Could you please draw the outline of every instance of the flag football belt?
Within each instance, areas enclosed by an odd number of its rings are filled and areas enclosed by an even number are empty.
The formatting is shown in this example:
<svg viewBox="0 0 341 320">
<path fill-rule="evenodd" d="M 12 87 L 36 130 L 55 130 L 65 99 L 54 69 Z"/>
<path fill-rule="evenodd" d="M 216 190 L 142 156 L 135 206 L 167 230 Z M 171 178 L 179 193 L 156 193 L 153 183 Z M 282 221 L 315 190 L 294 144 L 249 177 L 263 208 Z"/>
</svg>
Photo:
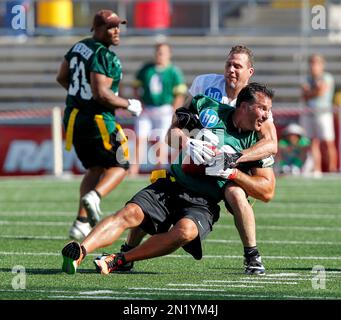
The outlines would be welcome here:
<svg viewBox="0 0 341 320">
<path fill-rule="evenodd" d="M 103 145 L 106 150 L 111 150 L 112 146 L 110 142 L 110 135 L 108 131 L 104 120 L 102 115 L 95 115 L 94 119 L 98 127 L 103 143 Z M 66 144 L 65 149 L 70 152 L 73 141 L 74 126 L 75 122 L 79 109 L 74 108 L 70 115 L 66 133 Z M 122 147 L 123 154 L 125 159 L 128 160 L 129 158 L 128 139 L 125 134 L 120 124 L 116 123 L 116 128 L 121 138 L 120 142 Z"/>
<path fill-rule="evenodd" d="M 171 176 L 169 172 L 168 171 L 164 169 L 159 169 L 161 170 L 154 170 L 151 172 L 150 181 L 151 183 L 155 183 L 157 180 L 162 179 L 167 179 L 172 182 L 174 182 L 176 181 L 175 177 Z"/>
<path fill-rule="evenodd" d="M 69 120 L 66 131 L 66 142 L 65 149 L 68 151 L 70 151 L 72 146 L 73 141 L 73 137 L 74 125 L 76 117 L 79 111 L 79 109 L 74 108 L 71 113 L 69 119 Z"/>
</svg>

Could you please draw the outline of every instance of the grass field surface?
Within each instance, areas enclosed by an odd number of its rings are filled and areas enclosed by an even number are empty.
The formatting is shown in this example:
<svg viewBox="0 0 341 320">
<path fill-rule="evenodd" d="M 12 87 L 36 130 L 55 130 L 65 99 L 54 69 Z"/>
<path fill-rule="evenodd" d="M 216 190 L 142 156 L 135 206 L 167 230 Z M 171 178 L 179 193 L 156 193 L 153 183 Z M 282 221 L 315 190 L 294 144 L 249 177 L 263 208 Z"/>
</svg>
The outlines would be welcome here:
<svg viewBox="0 0 341 320">
<path fill-rule="evenodd" d="M 89 255 L 81 266 L 77 275 L 68 275 L 61 272 L 61 250 L 68 239 L 68 233 L 76 213 L 80 178 L 60 179 L 43 177 L 37 178 L 0 178 L 0 299 L 21 299 L 66 300 L 70 299 L 157 300 L 171 299 L 180 300 L 282 300 L 341 299 L 341 178 L 336 176 L 319 179 L 297 178 L 278 178 L 275 199 L 267 204 L 257 201 L 254 205 L 256 218 L 258 244 L 267 273 L 262 276 L 247 276 L 243 274 L 243 248 L 231 217 L 222 206 L 220 219 L 203 245 L 204 257 L 198 262 L 181 249 L 168 256 L 137 262 L 133 272 L 113 274 L 102 276 L 96 273 L 92 261 L 102 250 Z M 102 209 L 107 215 L 122 207 L 131 196 L 149 182 L 147 178 L 134 179 L 128 178 L 109 196 L 102 201 Z M 103 251 L 117 252 L 124 240 L 124 234 L 122 239 Z"/>
</svg>

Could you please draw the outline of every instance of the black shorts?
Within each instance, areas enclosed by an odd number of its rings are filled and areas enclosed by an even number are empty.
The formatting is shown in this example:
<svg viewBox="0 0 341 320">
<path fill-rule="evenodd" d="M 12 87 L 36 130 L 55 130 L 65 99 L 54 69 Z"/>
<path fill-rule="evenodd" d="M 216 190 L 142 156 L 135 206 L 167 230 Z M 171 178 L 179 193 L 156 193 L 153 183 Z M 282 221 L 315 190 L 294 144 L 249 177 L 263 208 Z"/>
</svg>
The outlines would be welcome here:
<svg viewBox="0 0 341 320">
<path fill-rule="evenodd" d="M 129 161 L 124 157 L 123 153 L 119 139 L 118 134 L 116 129 L 110 136 L 110 141 L 111 149 L 107 150 L 104 146 L 103 141 L 101 137 L 97 138 L 87 138 L 79 137 L 75 134 L 73 138 L 73 144 L 77 155 L 82 164 L 86 169 L 97 166 L 105 168 L 116 167 L 120 167 L 125 169 L 125 170 L 129 169 Z"/>
<path fill-rule="evenodd" d="M 128 203 L 134 203 L 141 207 L 145 215 L 150 218 L 145 221 L 140 227 L 146 232 L 151 235 L 168 231 L 171 226 L 184 217 L 191 219 L 197 226 L 199 234 L 197 238 L 184 246 L 183 249 L 192 255 L 195 259 L 200 260 L 202 257 L 202 251 L 201 242 L 212 230 L 212 226 L 219 218 L 220 208 L 218 204 L 207 199 L 184 188 L 176 182 L 172 182 L 168 179 L 162 178 L 145 188 L 136 194 Z"/>
</svg>

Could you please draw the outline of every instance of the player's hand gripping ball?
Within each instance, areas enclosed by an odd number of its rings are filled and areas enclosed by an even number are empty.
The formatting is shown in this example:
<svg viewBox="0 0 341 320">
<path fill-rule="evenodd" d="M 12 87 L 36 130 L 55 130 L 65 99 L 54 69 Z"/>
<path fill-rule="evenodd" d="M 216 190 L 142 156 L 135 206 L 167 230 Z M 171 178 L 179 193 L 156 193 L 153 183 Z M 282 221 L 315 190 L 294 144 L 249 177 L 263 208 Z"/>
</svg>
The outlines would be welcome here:
<svg viewBox="0 0 341 320">
<path fill-rule="evenodd" d="M 201 129 L 194 139 L 188 139 L 186 146 L 186 155 L 182 163 L 182 169 L 184 173 L 192 175 L 205 175 L 205 168 L 210 165 L 213 161 L 218 152 L 217 146 L 219 142 L 219 138 L 213 132 L 208 129 Z"/>
</svg>

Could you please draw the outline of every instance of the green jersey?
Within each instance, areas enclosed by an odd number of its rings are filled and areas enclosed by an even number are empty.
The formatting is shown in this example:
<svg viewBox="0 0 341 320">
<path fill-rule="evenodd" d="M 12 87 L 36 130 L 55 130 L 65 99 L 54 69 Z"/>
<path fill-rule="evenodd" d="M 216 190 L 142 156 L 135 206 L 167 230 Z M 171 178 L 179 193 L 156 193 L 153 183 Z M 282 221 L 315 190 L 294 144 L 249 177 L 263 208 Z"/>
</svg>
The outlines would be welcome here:
<svg viewBox="0 0 341 320">
<path fill-rule="evenodd" d="M 180 69 L 170 63 L 166 68 L 161 68 L 152 63 L 147 63 L 137 73 L 133 86 L 142 89 L 141 95 L 141 99 L 146 106 L 151 106 L 155 107 L 167 104 L 172 104 L 175 96 L 179 94 L 185 94 L 187 90 L 183 75 Z"/>
<path fill-rule="evenodd" d="M 293 165 L 299 168 L 302 168 L 306 160 L 309 147 L 311 143 L 307 137 L 300 137 L 295 145 L 291 143 L 288 139 L 284 138 L 280 139 L 278 143 L 279 148 L 281 155 L 281 159 L 279 162 L 280 167 L 287 165 Z"/>
<path fill-rule="evenodd" d="M 115 129 L 115 117 L 114 113 L 94 99 L 92 93 L 90 83 L 90 73 L 93 72 L 99 73 L 113 79 L 111 90 L 117 95 L 120 81 L 122 77 L 122 69 L 120 61 L 114 52 L 110 51 L 106 46 L 92 38 L 87 38 L 75 44 L 67 53 L 64 58 L 69 62 L 70 73 L 69 86 L 66 101 L 66 108 L 64 118 L 64 124 L 66 128 L 73 108 L 79 109 L 74 126 L 74 133 L 83 137 L 100 137 L 98 126 L 94 119 L 95 115 L 102 116 L 108 133 L 112 133 Z"/>
<path fill-rule="evenodd" d="M 199 118 L 202 126 L 209 129 L 219 137 L 218 149 L 224 145 L 229 145 L 238 152 L 248 148 L 255 144 L 258 140 L 257 132 L 253 131 L 240 131 L 233 125 L 232 116 L 236 109 L 228 105 L 220 103 L 213 99 L 200 94 L 194 97 L 190 106 L 190 111 L 199 115 Z M 182 150 L 175 164 L 171 164 L 171 173 L 175 177 L 177 182 L 189 189 L 199 194 L 210 198 L 214 201 L 218 202 L 223 199 L 224 188 L 227 180 L 219 177 L 203 176 L 196 176 L 185 174 L 182 169 L 182 162 L 185 158 L 185 154 Z"/>
</svg>

